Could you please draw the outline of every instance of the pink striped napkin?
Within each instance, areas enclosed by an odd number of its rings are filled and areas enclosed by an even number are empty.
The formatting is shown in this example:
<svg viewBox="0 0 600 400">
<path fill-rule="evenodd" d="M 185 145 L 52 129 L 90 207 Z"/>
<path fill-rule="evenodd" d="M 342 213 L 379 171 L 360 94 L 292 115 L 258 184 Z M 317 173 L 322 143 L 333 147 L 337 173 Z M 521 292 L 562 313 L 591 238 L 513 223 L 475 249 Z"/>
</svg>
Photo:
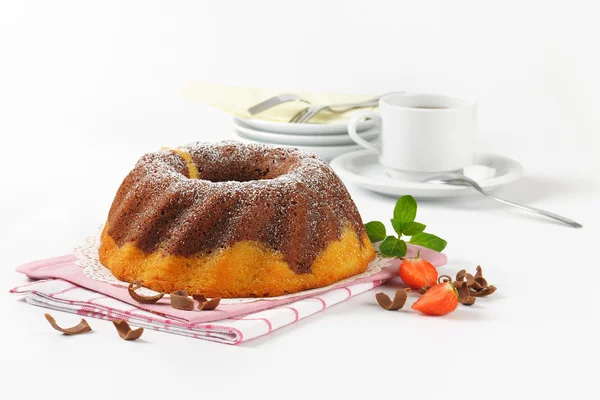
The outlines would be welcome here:
<svg viewBox="0 0 600 400">
<path fill-rule="evenodd" d="M 300 294 L 296 297 L 277 300 L 262 300 L 248 303 L 221 305 L 214 311 L 187 311 L 177 310 L 170 307 L 168 298 L 164 298 L 155 304 L 147 305 L 139 304 L 132 299 L 124 287 L 94 280 L 84 275 L 82 267 L 76 264 L 77 258 L 72 255 L 58 257 L 34 262 L 18 267 L 17 271 L 37 280 L 12 289 L 11 293 L 25 295 L 27 303 L 48 308 L 107 320 L 122 319 L 129 321 L 133 325 L 186 336 L 230 344 L 237 344 L 266 334 L 323 310 L 356 295 L 366 292 L 397 275 L 398 261 L 394 259 L 388 267 L 370 276 L 357 279 L 347 284 L 342 284 L 321 292 L 304 295 Z M 427 259 L 437 266 L 445 264 L 447 256 L 427 249 L 421 249 L 421 257 Z M 417 247 L 409 249 L 409 255 L 416 254 Z"/>
<path fill-rule="evenodd" d="M 187 321 L 168 317 L 149 312 L 121 301 L 78 286 L 60 279 L 50 279 L 37 281 L 11 289 L 12 293 L 25 294 L 27 303 L 34 305 L 88 317 L 110 320 L 126 320 L 132 325 L 185 336 L 228 344 L 237 344 L 266 334 L 314 314 L 354 296 L 365 292 L 382 284 L 382 280 L 355 284 L 333 290 L 284 305 L 237 317 L 232 317 L 213 322 L 203 323 L 191 323 Z"/>
</svg>

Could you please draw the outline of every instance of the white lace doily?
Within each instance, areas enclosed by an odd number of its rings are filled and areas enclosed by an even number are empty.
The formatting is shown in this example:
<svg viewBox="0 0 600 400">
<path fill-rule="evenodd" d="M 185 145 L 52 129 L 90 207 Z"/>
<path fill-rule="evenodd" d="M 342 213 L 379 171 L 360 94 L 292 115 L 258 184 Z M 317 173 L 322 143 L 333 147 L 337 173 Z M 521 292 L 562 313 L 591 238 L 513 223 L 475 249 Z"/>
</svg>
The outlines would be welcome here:
<svg viewBox="0 0 600 400">
<path fill-rule="evenodd" d="M 109 269 L 102 264 L 99 259 L 98 251 L 100 243 L 100 233 L 87 238 L 85 242 L 73 249 L 73 253 L 78 259 L 75 263 L 84 268 L 83 273 L 89 278 L 98 281 L 120 286 L 127 287 L 129 283 L 118 280 Z M 321 288 L 308 290 L 296 293 L 274 297 L 262 298 L 236 298 L 222 299 L 220 304 L 236 304 L 247 303 L 262 300 L 267 300 L 272 301 L 285 299 L 308 294 L 324 292 L 340 284 L 349 284 L 358 279 L 370 276 L 380 271 L 390 263 L 390 259 L 380 256 L 378 253 L 376 258 L 370 262 L 366 271 L 362 273 L 337 282 L 329 286 Z M 151 296 L 158 293 L 147 288 L 141 288 L 136 291 L 140 294 L 146 296 Z"/>
</svg>

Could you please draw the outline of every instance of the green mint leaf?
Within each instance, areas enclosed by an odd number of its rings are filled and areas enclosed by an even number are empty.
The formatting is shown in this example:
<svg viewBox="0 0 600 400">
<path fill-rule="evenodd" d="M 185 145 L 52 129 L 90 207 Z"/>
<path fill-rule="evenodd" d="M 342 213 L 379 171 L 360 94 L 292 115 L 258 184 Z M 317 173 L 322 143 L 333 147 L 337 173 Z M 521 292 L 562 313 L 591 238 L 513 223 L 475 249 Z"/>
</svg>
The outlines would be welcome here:
<svg viewBox="0 0 600 400">
<path fill-rule="evenodd" d="M 413 222 L 407 226 L 403 231 L 404 235 L 410 236 L 423 232 L 426 227 L 426 225 L 417 222 Z"/>
<path fill-rule="evenodd" d="M 409 243 L 422 246 L 439 252 L 443 251 L 447 245 L 446 241 L 432 234 L 421 232 L 423 233 L 418 233 L 412 236 Z"/>
<path fill-rule="evenodd" d="M 386 239 L 386 229 L 383 223 L 379 221 L 372 221 L 365 224 L 365 228 L 368 236 L 370 240 L 374 243 Z"/>
<path fill-rule="evenodd" d="M 400 198 L 397 202 L 394 209 L 394 219 L 396 219 L 401 231 L 404 231 L 415 219 L 417 211 L 417 205 L 416 201 L 413 197 L 409 195 L 405 195 Z"/>
<path fill-rule="evenodd" d="M 390 257 L 402 257 L 406 255 L 407 247 L 406 243 L 404 241 L 397 238 L 393 236 L 387 236 L 381 244 L 379 249 L 381 253 L 385 256 Z"/>
<path fill-rule="evenodd" d="M 400 236 L 403 234 L 403 230 L 402 221 L 396 218 L 392 218 L 390 221 L 395 232 Z"/>
</svg>

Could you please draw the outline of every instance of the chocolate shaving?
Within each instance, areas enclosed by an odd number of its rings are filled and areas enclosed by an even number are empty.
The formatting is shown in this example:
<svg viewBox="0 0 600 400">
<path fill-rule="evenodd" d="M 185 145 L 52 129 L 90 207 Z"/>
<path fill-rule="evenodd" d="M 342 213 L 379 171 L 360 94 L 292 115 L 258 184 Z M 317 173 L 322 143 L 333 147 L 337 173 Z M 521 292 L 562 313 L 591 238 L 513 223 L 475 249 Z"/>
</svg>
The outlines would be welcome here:
<svg viewBox="0 0 600 400">
<path fill-rule="evenodd" d="M 136 280 L 128 285 L 128 293 L 133 299 L 139 303 L 144 304 L 153 304 L 159 301 L 164 295 L 164 293 L 152 296 L 144 296 L 139 294 L 135 292 L 135 290 L 141 288 L 143 284 L 138 280 Z"/>
<path fill-rule="evenodd" d="M 430 285 L 428 285 L 421 287 L 421 289 L 419 290 L 419 294 L 421 294 L 421 295 L 427 292 L 431 287 Z"/>
<path fill-rule="evenodd" d="M 197 300 L 199 302 L 198 309 L 203 310 L 213 310 L 219 305 L 221 298 L 219 297 L 208 300 L 203 294 L 199 294 L 201 295 L 192 295 L 193 299 Z"/>
<path fill-rule="evenodd" d="M 204 294 L 194 294 L 196 295 L 192 295 L 192 298 L 200 303 L 203 303 L 209 300 L 207 298 Z"/>
<path fill-rule="evenodd" d="M 468 289 L 469 295 L 464 297 L 464 302 L 462 299 L 461 302 L 466 305 L 474 304 L 474 297 L 485 297 L 495 292 L 496 288 L 488 284 L 487 280 L 483 276 L 481 266 L 477 266 L 475 275 L 474 276 L 468 273 L 464 270 L 459 271 L 456 276 L 457 282 L 454 283 L 456 288 L 462 287 L 462 284 L 456 284 L 459 282 L 465 282 Z M 464 289 L 462 289 L 462 290 L 464 294 Z"/>
<path fill-rule="evenodd" d="M 466 282 L 469 287 L 473 285 L 475 281 L 475 280 L 472 274 L 466 273 L 465 276 Z"/>
<path fill-rule="evenodd" d="M 452 284 L 458 293 L 458 298 L 463 297 L 469 294 L 469 287 L 465 281 L 453 281 Z"/>
<path fill-rule="evenodd" d="M 483 297 L 488 296 L 492 294 L 497 290 L 495 286 L 489 285 L 487 281 L 483 276 L 482 270 L 481 266 L 477 266 L 473 284 L 470 287 L 470 292 L 471 296 L 476 297 Z"/>
<path fill-rule="evenodd" d="M 461 304 L 468 306 L 469 306 L 474 304 L 476 300 L 475 297 L 469 295 L 461 300 L 460 299 Z"/>
<path fill-rule="evenodd" d="M 456 275 L 456 281 L 452 283 L 459 293 L 459 301 L 464 305 L 471 305 L 475 303 L 475 298 L 488 296 L 496 291 L 496 287 L 489 285 L 487 281 L 483 276 L 482 270 L 481 266 L 477 266 L 475 275 L 474 276 L 468 273 L 464 269 L 459 271 Z"/>
<path fill-rule="evenodd" d="M 480 291 L 470 290 L 470 295 L 474 297 L 485 297 L 488 291 L 486 288 L 485 288 Z"/>
<path fill-rule="evenodd" d="M 176 309 L 190 311 L 194 309 L 194 303 L 192 299 L 188 297 L 186 290 L 178 290 L 171 293 L 170 296 L 171 306 Z"/>
<path fill-rule="evenodd" d="M 469 287 L 466 281 L 456 281 L 452 283 L 457 290 L 460 303 L 464 305 L 471 305 L 475 303 L 475 298 L 471 296 L 469 291 Z"/>
<path fill-rule="evenodd" d="M 376 294 L 377 301 L 381 307 L 387 310 L 398 310 L 402 308 L 405 304 L 408 296 L 407 293 L 411 290 L 409 288 L 405 289 L 398 289 L 395 294 L 393 302 L 388 295 L 382 292 Z"/>
<path fill-rule="evenodd" d="M 487 280 L 485 278 L 481 277 L 476 277 L 475 280 L 476 283 L 482 287 L 486 287 L 489 286 Z"/>
<path fill-rule="evenodd" d="M 438 283 L 451 282 L 452 282 L 452 278 L 450 276 L 446 275 L 440 275 L 438 279 Z"/>
<path fill-rule="evenodd" d="M 80 323 L 72 327 L 68 328 L 62 328 L 57 324 L 55 320 L 50 314 L 46 313 L 45 317 L 54 329 L 66 335 L 75 335 L 84 333 L 88 332 L 92 330 L 85 319 L 81 319 Z"/>
<path fill-rule="evenodd" d="M 482 270 L 481 266 L 478 265 L 476 269 L 475 279 L 476 278 L 483 278 L 482 271 Z"/>
<path fill-rule="evenodd" d="M 490 285 L 478 291 L 471 290 L 470 292 L 471 296 L 476 297 L 484 297 L 490 295 L 496 291 L 497 290 L 496 286 Z"/>
<path fill-rule="evenodd" d="M 217 298 L 213 298 L 204 303 L 200 304 L 198 308 L 201 310 L 215 310 L 220 303 L 221 299 L 222 298 L 218 297 Z"/>
<path fill-rule="evenodd" d="M 135 340 L 141 337 L 144 331 L 143 328 L 132 329 L 126 321 L 122 320 L 114 320 L 113 323 L 116 328 L 119 335 L 122 339 L 127 340 Z"/>
<path fill-rule="evenodd" d="M 466 270 L 462 269 L 464 270 L 460 270 L 456 275 L 456 281 L 466 281 L 468 286 L 471 286 L 474 281 L 474 276 L 466 272 Z"/>
<path fill-rule="evenodd" d="M 470 288 L 475 291 L 481 291 L 486 286 L 482 286 L 478 281 L 474 281 Z"/>
</svg>

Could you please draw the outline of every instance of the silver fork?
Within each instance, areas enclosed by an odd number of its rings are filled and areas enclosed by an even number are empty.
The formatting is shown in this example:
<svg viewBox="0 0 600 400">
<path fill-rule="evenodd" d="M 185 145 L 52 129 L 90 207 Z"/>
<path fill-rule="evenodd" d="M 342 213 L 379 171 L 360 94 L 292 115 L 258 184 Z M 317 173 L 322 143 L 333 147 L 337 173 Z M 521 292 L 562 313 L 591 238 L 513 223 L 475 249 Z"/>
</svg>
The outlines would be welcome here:
<svg viewBox="0 0 600 400">
<path fill-rule="evenodd" d="M 338 114 L 344 113 L 356 109 L 377 106 L 380 98 L 388 94 L 386 93 L 361 102 L 349 103 L 344 103 L 321 106 L 319 105 L 312 105 L 302 110 L 292 117 L 289 123 L 306 123 L 316 115 L 325 110 Z M 393 92 L 397 94 L 401 92 Z"/>
<path fill-rule="evenodd" d="M 290 93 L 285 93 L 270 98 L 263 101 L 247 109 L 250 115 L 253 116 L 269 109 L 278 105 L 288 102 L 292 101 L 303 102 L 309 104 L 311 103 L 297 95 Z"/>
<path fill-rule="evenodd" d="M 482 194 L 489 198 L 508 205 L 548 217 L 559 221 L 576 228 L 581 228 L 582 225 L 568 218 L 547 211 L 532 207 L 526 206 L 496 197 L 487 193 L 481 188 L 477 182 L 461 174 L 452 174 L 448 173 L 432 177 L 421 182 L 428 183 L 433 183 L 455 185 L 470 186 Z"/>
</svg>

